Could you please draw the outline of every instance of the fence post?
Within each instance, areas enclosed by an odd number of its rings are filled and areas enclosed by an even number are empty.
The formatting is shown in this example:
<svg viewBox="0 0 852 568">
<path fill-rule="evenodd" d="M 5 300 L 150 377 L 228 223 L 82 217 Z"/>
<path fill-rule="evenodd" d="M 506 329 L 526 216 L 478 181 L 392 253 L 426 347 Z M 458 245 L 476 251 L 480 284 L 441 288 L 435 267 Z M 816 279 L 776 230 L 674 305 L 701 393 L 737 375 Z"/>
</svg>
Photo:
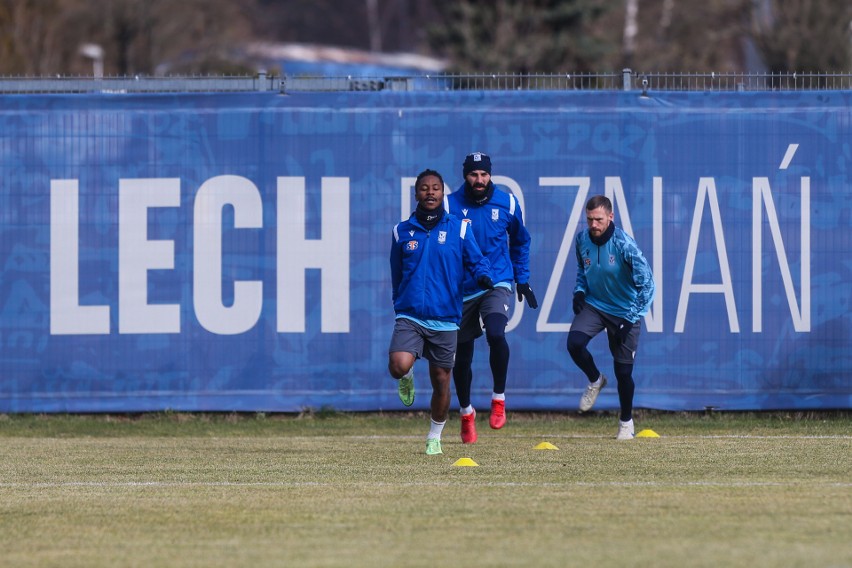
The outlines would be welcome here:
<svg viewBox="0 0 852 568">
<path fill-rule="evenodd" d="M 623 91 L 630 91 L 632 88 L 632 70 L 628 68 L 622 69 L 623 83 Z"/>
</svg>

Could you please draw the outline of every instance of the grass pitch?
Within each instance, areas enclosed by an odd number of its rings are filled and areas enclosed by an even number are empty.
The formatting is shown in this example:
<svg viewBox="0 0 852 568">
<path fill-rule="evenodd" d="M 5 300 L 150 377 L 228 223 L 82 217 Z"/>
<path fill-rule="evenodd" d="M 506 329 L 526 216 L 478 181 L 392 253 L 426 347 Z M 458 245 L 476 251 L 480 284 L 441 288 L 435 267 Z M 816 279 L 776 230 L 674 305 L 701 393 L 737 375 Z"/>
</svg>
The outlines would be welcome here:
<svg viewBox="0 0 852 568">
<path fill-rule="evenodd" d="M 470 447 L 459 443 L 457 414 L 452 415 L 444 434 L 444 456 L 424 455 L 428 419 L 424 414 L 374 415 L 322 413 L 297 416 L 157 414 L 134 417 L 96 416 L 0 416 L 0 559 L 7 566 L 439 566 L 852 566 L 852 421 L 849 414 L 718 414 L 711 416 L 653 413 L 637 414 L 637 430 L 653 429 L 661 438 L 614 441 L 617 419 L 610 415 L 526 415 L 510 413 L 505 429 L 490 431 L 485 413 L 478 419 L 479 441 Z M 462 456 L 475 460 L 479 467 L 452 466 Z M 532 449 L 544 440 L 558 447 L 557 451 Z"/>
</svg>

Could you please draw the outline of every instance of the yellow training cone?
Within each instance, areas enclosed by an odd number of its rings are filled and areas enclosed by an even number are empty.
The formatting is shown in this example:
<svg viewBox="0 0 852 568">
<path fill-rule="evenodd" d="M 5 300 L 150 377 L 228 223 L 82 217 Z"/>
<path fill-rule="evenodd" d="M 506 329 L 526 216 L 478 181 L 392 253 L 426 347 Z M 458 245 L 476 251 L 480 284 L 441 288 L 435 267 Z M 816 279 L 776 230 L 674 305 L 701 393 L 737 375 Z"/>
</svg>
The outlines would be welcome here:
<svg viewBox="0 0 852 568">
<path fill-rule="evenodd" d="M 470 458 L 459 458 L 452 466 L 465 467 L 478 467 L 478 464 Z"/>
<path fill-rule="evenodd" d="M 534 447 L 534 449 L 539 450 L 558 450 L 559 448 L 552 444 L 548 442 L 542 442 L 540 443 Z"/>
<path fill-rule="evenodd" d="M 660 437 L 657 433 L 650 429 L 646 429 L 639 432 L 634 436 L 636 437 L 649 438 L 658 438 Z"/>
</svg>

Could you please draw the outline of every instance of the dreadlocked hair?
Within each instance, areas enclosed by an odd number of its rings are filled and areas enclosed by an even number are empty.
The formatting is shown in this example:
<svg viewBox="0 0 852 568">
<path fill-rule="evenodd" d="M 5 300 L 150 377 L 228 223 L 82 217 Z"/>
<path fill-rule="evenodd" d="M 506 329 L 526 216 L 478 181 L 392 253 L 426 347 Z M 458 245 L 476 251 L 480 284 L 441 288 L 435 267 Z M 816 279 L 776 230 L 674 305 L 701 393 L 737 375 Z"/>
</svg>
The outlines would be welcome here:
<svg viewBox="0 0 852 568">
<path fill-rule="evenodd" d="M 445 185 L 442 177 L 440 173 L 434 170 L 430 169 L 426 169 L 417 175 L 415 183 L 415 188 L 420 184 L 421 179 L 427 176 L 434 176 L 438 178 L 440 182 L 442 187 Z"/>
</svg>

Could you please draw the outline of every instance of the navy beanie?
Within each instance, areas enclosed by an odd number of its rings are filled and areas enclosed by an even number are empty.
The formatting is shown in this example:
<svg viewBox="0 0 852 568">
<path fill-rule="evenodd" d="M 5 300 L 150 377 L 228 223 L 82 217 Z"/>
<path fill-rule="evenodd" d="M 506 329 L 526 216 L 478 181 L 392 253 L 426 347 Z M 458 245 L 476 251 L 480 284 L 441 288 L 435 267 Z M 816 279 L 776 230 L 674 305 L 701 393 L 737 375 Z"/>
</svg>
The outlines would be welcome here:
<svg viewBox="0 0 852 568">
<path fill-rule="evenodd" d="M 480 152 L 475 152 L 466 156 L 463 166 L 463 176 L 467 176 L 472 171 L 481 170 L 487 172 L 490 176 L 491 172 L 491 159 L 487 154 Z"/>
</svg>

